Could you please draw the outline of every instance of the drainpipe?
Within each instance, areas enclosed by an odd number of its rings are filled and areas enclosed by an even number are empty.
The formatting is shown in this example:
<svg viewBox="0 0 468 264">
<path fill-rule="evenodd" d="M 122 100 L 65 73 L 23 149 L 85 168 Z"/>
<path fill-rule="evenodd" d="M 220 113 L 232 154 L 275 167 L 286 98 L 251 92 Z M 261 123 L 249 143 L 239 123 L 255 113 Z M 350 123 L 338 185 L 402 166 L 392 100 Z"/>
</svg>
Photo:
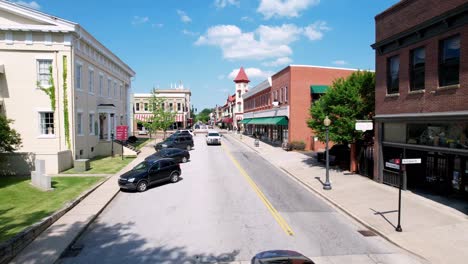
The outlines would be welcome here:
<svg viewBox="0 0 468 264">
<path fill-rule="evenodd" d="M 59 76 L 60 76 L 59 72 L 58 55 L 58 51 L 55 51 L 55 67 L 56 71 L 55 86 L 57 98 L 56 96 L 56 110 L 58 110 L 57 113 L 57 128 L 56 135 L 58 135 L 59 139 L 59 151 L 62 151 L 62 138 L 61 133 L 62 133 L 60 124 L 61 122 L 60 111 L 58 106 L 60 105 L 60 95 Z"/>
</svg>

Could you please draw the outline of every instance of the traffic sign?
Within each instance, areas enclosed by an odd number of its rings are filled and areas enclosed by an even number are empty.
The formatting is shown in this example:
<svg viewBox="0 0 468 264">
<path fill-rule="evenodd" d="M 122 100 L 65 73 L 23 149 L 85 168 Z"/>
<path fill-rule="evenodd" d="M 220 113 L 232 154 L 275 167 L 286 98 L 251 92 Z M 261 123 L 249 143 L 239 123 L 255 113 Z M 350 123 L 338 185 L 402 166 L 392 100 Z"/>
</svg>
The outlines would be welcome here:
<svg viewBox="0 0 468 264">
<path fill-rule="evenodd" d="M 373 124 L 371 120 L 356 120 L 355 126 L 355 130 L 364 131 L 373 130 Z"/>
<path fill-rule="evenodd" d="M 402 159 L 402 164 L 420 164 L 421 162 L 421 158 L 416 158 L 412 159 Z"/>
<path fill-rule="evenodd" d="M 400 165 L 388 162 L 386 162 L 385 165 L 386 167 L 394 169 L 400 169 Z"/>
</svg>

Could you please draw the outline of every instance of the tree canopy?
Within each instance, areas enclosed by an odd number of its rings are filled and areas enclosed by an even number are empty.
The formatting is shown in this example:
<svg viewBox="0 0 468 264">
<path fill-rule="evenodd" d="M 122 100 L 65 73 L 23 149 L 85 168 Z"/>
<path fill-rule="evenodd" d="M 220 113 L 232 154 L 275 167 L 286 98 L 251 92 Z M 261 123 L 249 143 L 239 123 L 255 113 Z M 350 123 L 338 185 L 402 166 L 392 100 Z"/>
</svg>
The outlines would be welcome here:
<svg viewBox="0 0 468 264">
<path fill-rule="evenodd" d="M 14 122 L 13 121 L 8 119 L 4 116 L 0 114 L 0 152 L 12 152 L 18 149 L 21 145 L 21 138 L 19 133 L 15 130 L 10 127 L 10 123 Z"/>
<path fill-rule="evenodd" d="M 200 121 L 204 123 L 208 122 L 208 121 L 210 118 L 210 113 L 214 112 L 213 111 L 213 109 L 205 108 L 198 114 L 197 113 L 196 120 L 199 121 Z"/>
<path fill-rule="evenodd" d="M 164 135 L 169 127 L 175 122 L 175 113 L 172 109 L 168 109 L 165 98 L 156 97 L 155 91 L 153 91 L 152 96 L 149 103 L 149 107 L 152 113 L 151 117 L 143 123 L 144 127 L 152 134 L 159 130 L 164 131 Z"/>
<path fill-rule="evenodd" d="M 324 118 L 328 115 L 331 121 L 329 128 L 329 137 L 331 141 L 338 143 L 350 143 L 362 138 L 362 131 L 355 131 L 355 124 L 356 120 L 368 120 L 372 118 L 375 107 L 375 101 L 374 97 L 375 91 L 375 73 L 367 71 L 358 71 L 351 74 L 347 79 L 341 78 L 334 81 L 332 85 L 322 97 L 313 103 L 310 109 L 311 118 L 307 122 L 309 127 L 313 129 L 316 135 L 321 141 L 325 141 L 325 133 L 326 129 L 323 123 Z"/>
</svg>

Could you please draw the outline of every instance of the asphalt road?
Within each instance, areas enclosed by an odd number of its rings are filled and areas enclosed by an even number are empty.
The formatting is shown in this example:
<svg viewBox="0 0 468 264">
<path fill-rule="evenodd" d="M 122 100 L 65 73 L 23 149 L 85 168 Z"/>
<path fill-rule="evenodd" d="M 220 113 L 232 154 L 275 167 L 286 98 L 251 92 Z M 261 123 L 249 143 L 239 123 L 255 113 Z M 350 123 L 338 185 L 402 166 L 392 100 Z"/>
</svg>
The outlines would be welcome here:
<svg viewBox="0 0 468 264">
<path fill-rule="evenodd" d="M 386 256 L 401 255 L 402 251 L 378 236 L 365 237 L 357 231 L 366 229 L 336 210 L 278 169 L 270 164 L 252 150 L 227 137 L 223 139 L 223 146 L 206 146 L 203 135 L 197 135 L 195 139 L 195 149 L 191 151 L 191 161 L 182 165 L 182 180 L 174 184 L 164 184 L 156 186 L 143 193 L 121 192 L 117 196 L 75 244 L 80 249 L 70 253 L 72 256 L 61 259 L 60 263 L 195 263 L 231 261 L 248 261 L 258 252 L 275 249 L 289 249 L 298 251 L 313 259 L 319 259 L 323 263 L 343 263 L 339 260 L 344 256 L 350 256 L 367 259 L 370 254 Z"/>
</svg>

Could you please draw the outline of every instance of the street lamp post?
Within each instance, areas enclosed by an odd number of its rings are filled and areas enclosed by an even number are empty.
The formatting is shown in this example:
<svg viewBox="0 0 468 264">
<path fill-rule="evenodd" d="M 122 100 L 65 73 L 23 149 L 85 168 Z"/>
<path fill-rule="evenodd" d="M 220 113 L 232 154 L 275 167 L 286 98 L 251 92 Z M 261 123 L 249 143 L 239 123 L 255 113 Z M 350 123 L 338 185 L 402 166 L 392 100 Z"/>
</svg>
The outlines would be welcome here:
<svg viewBox="0 0 468 264">
<path fill-rule="evenodd" d="M 328 145 L 329 141 L 329 127 L 331 123 L 331 120 L 326 116 L 323 123 L 326 128 L 326 180 L 323 186 L 323 189 L 326 190 L 330 190 L 332 189 L 331 184 L 329 180 L 329 149 Z"/>
</svg>

